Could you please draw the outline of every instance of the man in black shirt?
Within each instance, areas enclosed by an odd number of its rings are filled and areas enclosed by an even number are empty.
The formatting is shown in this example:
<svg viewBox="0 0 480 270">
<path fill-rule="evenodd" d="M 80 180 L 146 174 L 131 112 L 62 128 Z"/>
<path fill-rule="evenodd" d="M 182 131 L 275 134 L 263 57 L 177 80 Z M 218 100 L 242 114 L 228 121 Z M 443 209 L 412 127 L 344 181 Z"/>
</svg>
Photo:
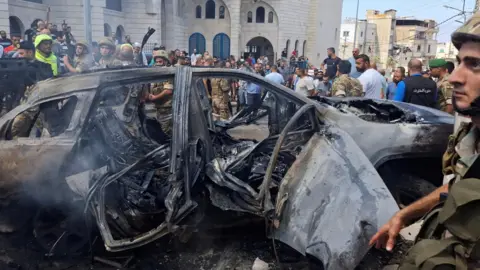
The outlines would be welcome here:
<svg viewBox="0 0 480 270">
<path fill-rule="evenodd" d="M 433 108 L 437 108 L 437 87 L 436 83 L 432 80 L 428 78 L 422 77 L 422 62 L 417 59 L 413 59 L 409 61 L 408 66 L 410 76 L 403 80 L 405 85 L 404 96 L 403 101 L 409 103 L 420 105 Z"/>
<path fill-rule="evenodd" d="M 10 46 L 11 44 L 12 46 L 12 42 L 11 40 L 7 38 L 6 32 L 2 30 L 1 32 L 0 30 L 0 45 L 4 47 L 2 48 L 6 48 Z"/>
<path fill-rule="evenodd" d="M 335 55 L 335 49 L 333 48 L 328 48 L 327 51 L 328 56 L 323 62 L 321 66 L 324 71 L 324 74 L 328 76 L 332 81 L 334 77 L 335 77 L 337 73 L 338 65 L 340 63 L 341 59 Z"/>
</svg>

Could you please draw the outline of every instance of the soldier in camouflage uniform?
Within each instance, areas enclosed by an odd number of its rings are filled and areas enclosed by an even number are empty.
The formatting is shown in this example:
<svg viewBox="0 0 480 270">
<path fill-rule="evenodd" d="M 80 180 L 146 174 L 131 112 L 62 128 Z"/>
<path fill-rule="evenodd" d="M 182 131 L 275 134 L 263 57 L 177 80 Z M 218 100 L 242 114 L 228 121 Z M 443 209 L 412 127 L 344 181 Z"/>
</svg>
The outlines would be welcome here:
<svg viewBox="0 0 480 270">
<path fill-rule="evenodd" d="M 230 116 L 229 109 L 229 94 L 231 90 L 231 85 L 227 79 L 215 78 L 210 79 L 212 91 L 211 92 L 212 104 L 212 108 L 214 116 L 219 115 L 221 120 L 228 120 Z"/>
<path fill-rule="evenodd" d="M 115 45 L 110 39 L 106 38 L 102 40 L 101 40 L 99 44 L 101 57 L 97 64 L 98 67 L 103 68 L 107 68 L 108 66 L 112 66 L 113 62 L 115 58 L 114 55 L 116 50 L 116 46 Z"/>
<path fill-rule="evenodd" d="M 65 55 L 63 59 L 65 66 L 69 72 L 74 73 L 79 73 L 87 71 L 94 65 L 94 60 L 93 60 L 91 55 L 90 54 L 90 50 L 88 45 L 87 42 L 77 42 L 76 47 L 75 56 L 73 60 L 70 60 L 69 56 Z"/>
<path fill-rule="evenodd" d="M 452 98 L 453 90 L 453 86 L 448 81 L 448 77 L 447 62 L 443 59 L 434 59 L 429 62 L 432 77 L 438 78 L 437 85 L 437 96 L 439 107 L 443 111 L 453 114 Z"/>
<path fill-rule="evenodd" d="M 337 97 L 361 97 L 363 90 L 362 84 L 360 83 L 358 79 L 352 78 L 349 75 L 351 68 L 351 63 L 347 60 L 341 60 L 338 66 L 338 71 L 339 75 L 332 85 L 332 96 Z"/>
<path fill-rule="evenodd" d="M 370 240 L 371 245 L 376 244 L 377 248 L 384 247 L 388 250 L 392 250 L 401 229 L 419 218 L 423 221 L 413 247 L 409 250 L 398 269 L 403 270 L 480 269 L 480 175 L 479 168 L 480 156 L 479 152 L 480 144 L 480 73 L 478 72 L 480 59 L 480 12 L 478 12 L 462 26 L 452 34 L 452 42 L 459 51 L 457 57 L 459 63 L 448 79 L 453 86 L 452 104 L 456 113 L 471 119 L 470 123 L 464 121 L 450 138 L 442 160 L 444 184 L 430 194 L 398 211 Z"/>
<path fill-rule="evenodd" d="M 160 123 L 165 134 L 171 137 L 172 129 L 172 108 L 173 86 L 173 81 L 167 79 L 167 81 L 156 83 L 151 84 L 151 93 L 149 96 L 149 100 L 155 103 L 156 110 L 157 114 L 157 119 Z M 167 67 L 169 64 L 168 55 L 165 50 L 159 50 L 153 52 L 153 56 L 156 67 Z"/>
</svg>

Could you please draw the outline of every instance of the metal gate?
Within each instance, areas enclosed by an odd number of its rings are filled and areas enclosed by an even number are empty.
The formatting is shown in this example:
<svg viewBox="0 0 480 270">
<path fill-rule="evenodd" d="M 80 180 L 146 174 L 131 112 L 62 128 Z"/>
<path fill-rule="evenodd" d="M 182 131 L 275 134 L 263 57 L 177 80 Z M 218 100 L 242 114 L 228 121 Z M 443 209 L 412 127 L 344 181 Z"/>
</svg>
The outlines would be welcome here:
<svg viewBox="0 0 480 270">
<path fill-rule="evenodd" d="M 190 36 L 189 41 L 189 52 L 190 56 L 192 54 L 194 49 L 196 49 L 196 53 L 198 54 L 202 54 L 205 52 L 206 48 L 206 41 L 204 36 L 200 33 L 194 33 Z"/>
<path fill-rule="evenodd" d="M 214 37 L 213 42 L 213 56 L 218 58 L 221 59 L 227 59 L 230 55 L 230 39 L 227 35 L 223 33 L 219 33 Z"/>
</svg>

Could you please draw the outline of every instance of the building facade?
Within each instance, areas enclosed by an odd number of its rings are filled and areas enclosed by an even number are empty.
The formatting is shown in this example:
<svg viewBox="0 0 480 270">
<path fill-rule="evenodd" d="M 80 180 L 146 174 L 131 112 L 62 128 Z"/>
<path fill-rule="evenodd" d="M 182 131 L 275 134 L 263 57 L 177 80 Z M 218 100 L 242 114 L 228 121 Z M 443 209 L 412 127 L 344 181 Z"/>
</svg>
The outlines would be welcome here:
<svg viewBox="0 0 480 270">
<path fill-rule="evenodd" d="M 436 58 L 440 58 L 445 59 L 448 61 L 457 62 L 455 61 L 457 54 L 458 56 L 458 51 L 452 42 L 448 42 L 444 43 L 438 43 L 437 46 L 436 54 Z"/>
<path fill-rule="evenodd" d="M 396 23 L 396 40 L 395 44 L 397 49 L 396 60 L 397 64 L 401 66 L 407 66 L 408 62 L 411 58 L 416 58 L 423 61 L 424 65 L 428 65 L 429 60 L 436 58 L 437 48 L 437 37 L 438 29 L 436 26 L 436 22 L 432 20 L 421 20 L 409 18 L 397 18 Z"/>
<path fill-rule="evenodd" d="M 287 49 L 289 56 L 294 49 L 298 50 L 299 55 L 305 55 L 315 64 L 319 64 L 326 56 L 326 48 L 331 47 L 338 47 L 343 0 L 297 0 L 293 8 L 289 0 L 91 0 L 91 24 L 93 41 L 98 41 L 106 36 L 114 36 L 120 41 L 124 40 L 125 35 L 130 35 L 132 41 L 141 42 L 149 26 L 157 30 L 150 39 L 150 43 L 164 44 L 168 49 L 183 49 L 192 53 L 194 48 L 199 53 L 207 51 L 218 57 L 225 58 L 230 55 L 241 56 L 252 54 L 256 56 L 267 55 L 271 60 L 280 58 L 282 49 Z M 10 32 L 24 33 L 36 19 L 47 20 L 47 12 L 50 21 L 61 29 L 61 25 L 64 21 L 70 26 L 77 40 L 85 39 L 84 26 L 83 0 L 0 0 L 0 28 Z"/>
<path fill-rule="evenodd" d="M 395 38 L 396 16 L 396 10 L 388 10 L 382 13 L 377 10 L 367 10 L 366 18 L 368 22 L 376 25 L 377 29 L 377 33 L 378 41 L 374 49 L 378 51 L 378 56 L 373 58 L 376 62 L 378 68 L 386 69 L 392 65 L 391 57 L 393 53 Z"/>
<path fill-rule="evenodd" d="M 376 58 L 379 54 L 378 39 L 377 32 L 377 28 L 376 24 L 367 22 L 366 20 L 359 20 L 357 24 L 355 23 L 355 19 L 347 18 L 341 25 L 341 34 L 339 50 L 339 57 L 343 59 L 347 59 L 352 56 L 352 52 L 355 47 L 359 49 L 361 54 L 366 54 L 372 58 Z"/>
</svg>

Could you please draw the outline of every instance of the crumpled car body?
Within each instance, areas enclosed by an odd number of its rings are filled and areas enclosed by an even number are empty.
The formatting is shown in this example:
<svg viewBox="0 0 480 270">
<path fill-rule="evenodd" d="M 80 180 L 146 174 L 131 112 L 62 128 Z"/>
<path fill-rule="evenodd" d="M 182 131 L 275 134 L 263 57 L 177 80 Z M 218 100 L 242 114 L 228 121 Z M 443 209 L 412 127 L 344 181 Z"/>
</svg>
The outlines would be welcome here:
<svg viewBox="0 0 480 270">
<path fill-rule="evenodd" d="M 44 181 L 64 184 L 85 202 L 85 210 L 93 215 L 107 250 L 114 252 L 136 248 L 171 233 L 180 234 L 194 227 L 201 219 L 205 201 L 223 210 L 243 212 L 270 220 L 272 237 L 285 243 L 305 255 L 317 258 L 328 269 L 353 269 L 368 251 L 368 239 L 399 209 L 377 170 L 382 164 L 399 158 L 440 157 L 453 125 L 453 118 L 441 112 L 416 106 L 364 99 L 307 99 L 284 87 L 274 84 L 256 75 L 237 70 L 179 67 L 175 68 L 139 68 L 102 71 L 40 82 L 26 104 L 16 108 L 0 119 L 0 173 L 3 186 L 8 189 L 19 183 L 43 185 Z M 262 97 L 262 106 L 254 109 L 242 109 L 228 121 L 216 122 L 212 119 L 212 111 L 202 77 L 232 77 L 257 83 L 269 94 Z M 145 113 L 141 98 L 143 87 L 156 80 L 174 80 L 172 136 L 167 139 L 159 124 Z M 14 117 L 32 108 L 38 108 L 49 134 L 24 138 L 11 138 Z M 259 139 L 237 139 L 229 131 L 266 118 L 269 136 Z M 48 117 L 52 115 L 70 115 L 66 117 Z"/>
</svg>

